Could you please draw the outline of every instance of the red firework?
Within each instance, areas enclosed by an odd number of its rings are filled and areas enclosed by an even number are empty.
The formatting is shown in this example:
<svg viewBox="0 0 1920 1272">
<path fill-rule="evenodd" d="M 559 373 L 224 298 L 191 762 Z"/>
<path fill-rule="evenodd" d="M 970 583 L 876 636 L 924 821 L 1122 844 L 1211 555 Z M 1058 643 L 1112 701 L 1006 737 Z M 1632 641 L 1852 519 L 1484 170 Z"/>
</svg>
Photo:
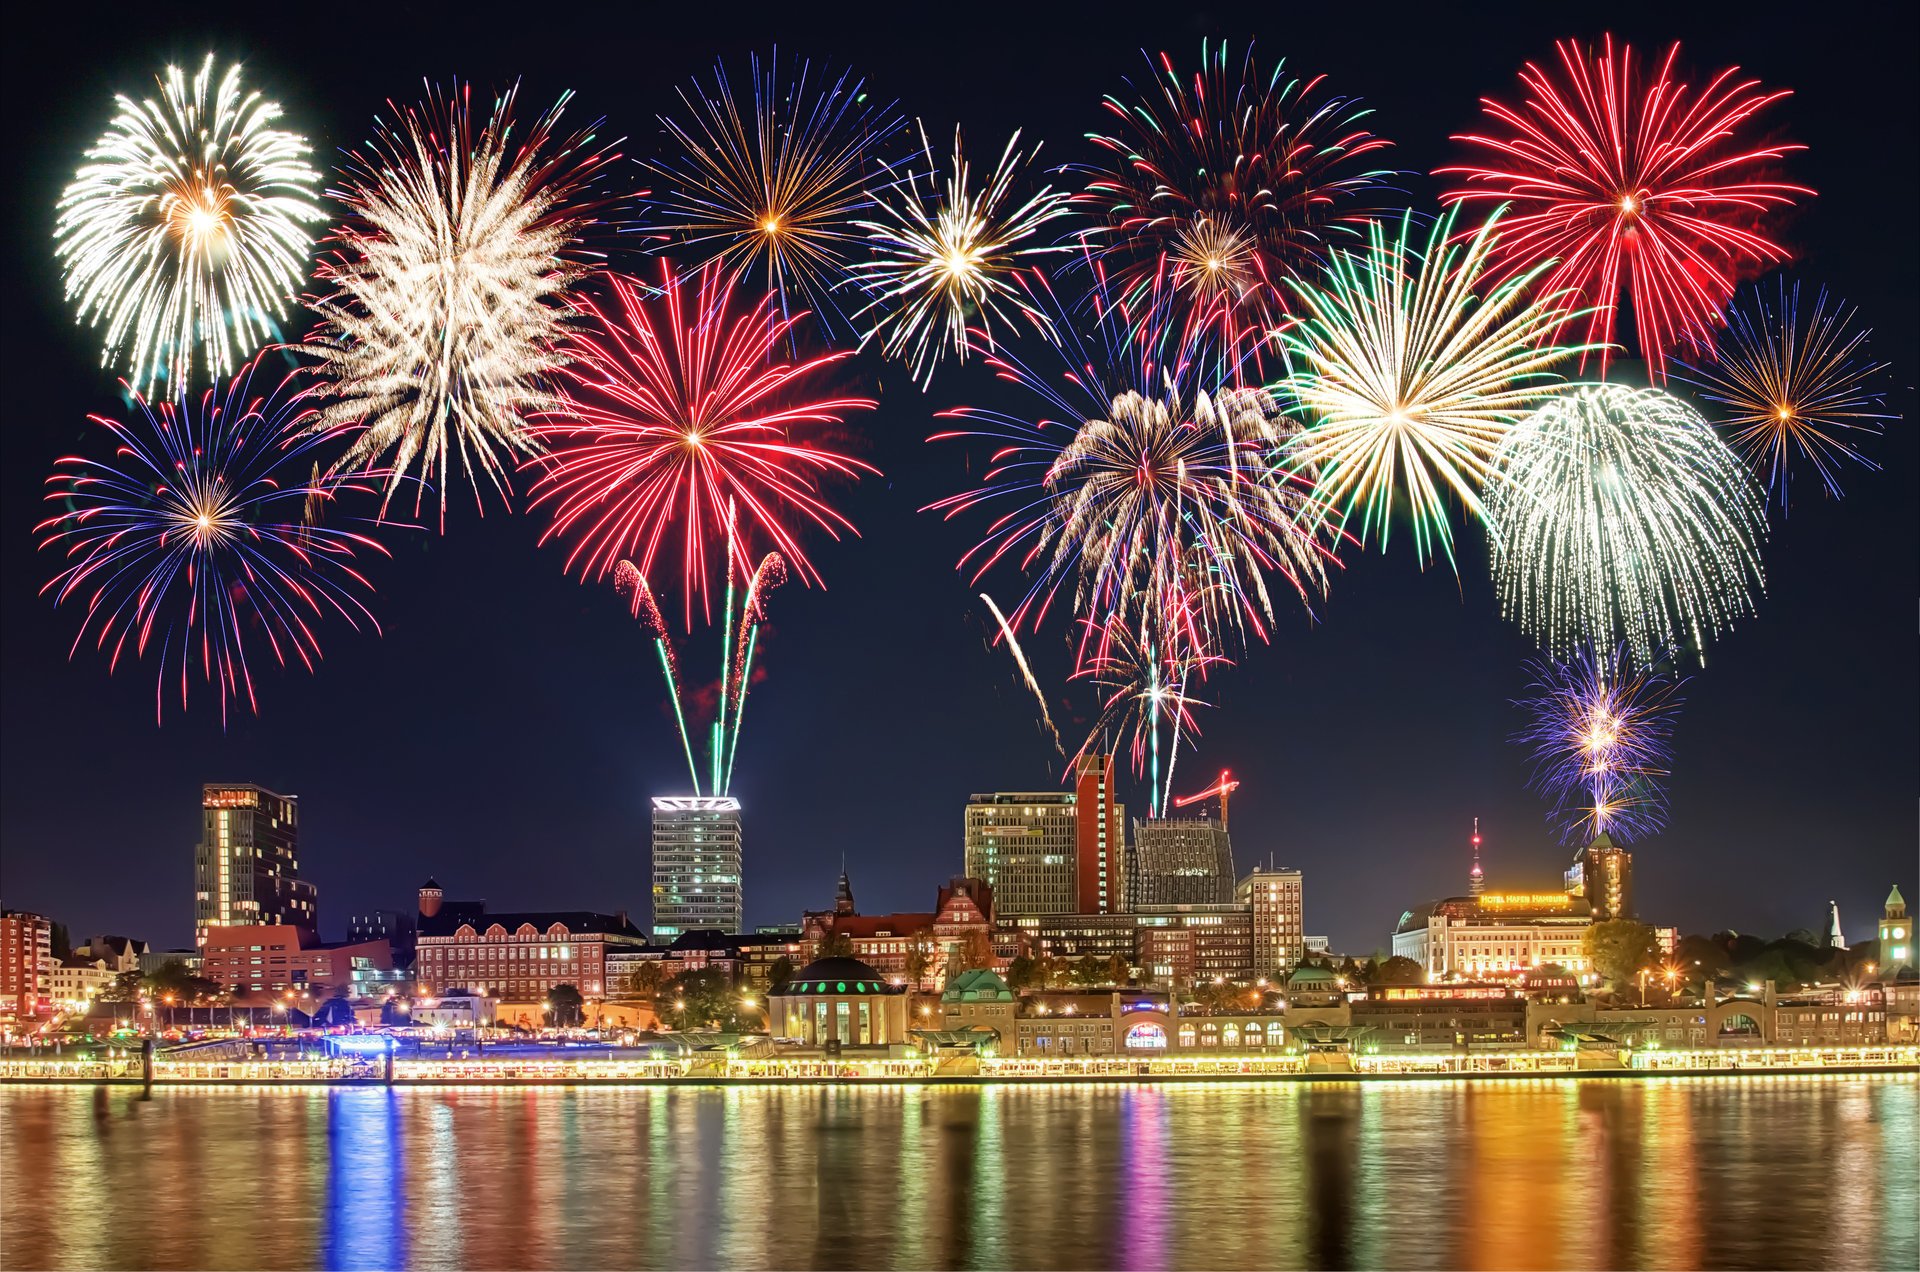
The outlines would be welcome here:
<svg viewBox="0 0 1920 1272">
<path fill-rule="evenodd" d="M 836 352 L 794 362 L 778 360 L 791 328 L 805 313 L 781 316 L 771 296 L 736 310 L 731 277 L 711 265 L 694 275 L 676 275 L 664 264 L 659 288 L 611 275 L 612 303 L 606 310 L 590 299 L 576 304 L 583 322 L 568 340 L 562 405 L 542 419 L 538 433 L 550 452 L 531 462 L 542 468 L 531 502 L 551 504 L 553 521 L 541 538 L 572 541 L 565 569 L 600 578 L 629 556 L 650 580 L 662 555 L 683 580 L 684 618 L 690 630 L 697 596 L 704 615 L 715 578 L 726 580 L 730 564 L 748 569 L 756 531 L 806 580 L 821 581 L 795 535 L 796 522 L 810 522 L 836 537 L 853 525 L 823 500 L 818 479 L 829 474 L 851 478 L 879 470 L 804 434 L 840 425 L 844 412 L 875 407 L 871 399 L 809 397 L 806 384 L 849 354 Z M 737 561 L 711 559 L 714 544 L 737 555 Z"/>
<path fill-rule="evenodd" d="M 1614 344 L 1622 293 L 1630 306 L 1640 351 L 1655 376 L 1664 379 L 1666 354 L 1681 344 L 1696 345 L 1708 339 L 1735 287 L 1738 274 L 1787 260 L 1788 250 L 1760 232 L 1763 215 L 1813 190 L 1764 179 L 1769 165 L 1803 146 L 1754 144 L 1741 138 L 1755 114 L 1789 93 L 1761 91 L 1755 79 L 1737 79 L 1738 67 L 1721 71 L 1698 93 L 1673 78 L 1679 46 L 1673 44 L 1653 76 L 1645 76 L 1631 47 L 1607 37 L 1597 59 L 1572 40 L 1558 42 L 1560 77 L 1530 62 L 1520 76 L 1530 96 L 1518 110 L 1483 98 L 1484 112 L 1511 130 L 1510 136 L 1466 135 L 1453 138 L 1493 152 L 1486 165 L 1438 169 L 1465 179 L 1446 199 L 1512 205 L 1497 252 L 1506 271 L 1517 272 L 1551 258 L 1559 262 L 1539 283 L 1545 292 L 1576 288 L 1595 309 L 1589 320 L 1588 342 Z"/>
</svg>

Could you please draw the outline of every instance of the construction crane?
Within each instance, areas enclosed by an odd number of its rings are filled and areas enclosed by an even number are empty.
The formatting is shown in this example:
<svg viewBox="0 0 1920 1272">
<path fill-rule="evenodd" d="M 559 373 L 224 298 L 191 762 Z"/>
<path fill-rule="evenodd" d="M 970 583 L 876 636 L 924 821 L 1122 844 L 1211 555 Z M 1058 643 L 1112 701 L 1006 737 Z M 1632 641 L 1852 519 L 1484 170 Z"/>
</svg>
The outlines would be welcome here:
<svg viewBox="0 0 1920 1272">
<path fill-rule="evenodd" d="M 1174 800 L 1174 808 L 1183 808 L 1210 798 L 1218 796 L 1220 803 L 1222 831 L 1228 830 L 1228 812 L 1229 796 L 1240 784 L 1237 780 L 1231 779 L 1229 771 L 1223 769 L 1216 783 L 1207 789 Z"/>
</svg>

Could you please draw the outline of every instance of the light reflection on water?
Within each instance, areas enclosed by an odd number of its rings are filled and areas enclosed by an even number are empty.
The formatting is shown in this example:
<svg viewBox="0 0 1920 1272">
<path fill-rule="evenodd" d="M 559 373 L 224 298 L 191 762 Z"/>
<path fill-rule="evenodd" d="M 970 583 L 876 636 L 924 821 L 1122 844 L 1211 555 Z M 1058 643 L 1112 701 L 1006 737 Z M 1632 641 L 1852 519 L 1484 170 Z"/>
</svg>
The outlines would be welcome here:
<svg viewBox="0 0 1920 1272">
<path fill-rule="evenodd" d="M 1920 1079 L 1907 1076 L 1362 1084 L 676 1089 L 628 1088 L 196 1089 L 12 1088 L 0 1092 L 0 1133 L 8 1147 L 0 1196 L 0 1267 L 323 1268 L 750 1267 L 1914 1267 L 1920 1263 L 1920 1176 L 1914 1170 Z"/>
</svg>

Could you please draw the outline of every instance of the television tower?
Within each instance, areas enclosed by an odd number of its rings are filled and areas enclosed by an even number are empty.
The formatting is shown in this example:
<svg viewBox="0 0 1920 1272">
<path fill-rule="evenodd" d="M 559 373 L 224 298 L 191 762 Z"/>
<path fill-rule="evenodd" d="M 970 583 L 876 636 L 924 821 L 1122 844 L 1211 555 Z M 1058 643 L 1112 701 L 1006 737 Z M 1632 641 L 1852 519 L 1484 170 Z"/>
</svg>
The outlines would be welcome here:
<svg viewBox="0 0 1920 1272">
<path fill-rule="evenodd" d="M 1482 841 L 1478 826 L 1477 815 L 1474 819 L 1473 833 L 1471 838 L 1472 854 L 1472 863 L 1469 876 L 1469 895 L 1476 898 L 1482 895 L 1484 887 L 1484 876 L 1480 859 L 1480 851 Z"/>
</svg>

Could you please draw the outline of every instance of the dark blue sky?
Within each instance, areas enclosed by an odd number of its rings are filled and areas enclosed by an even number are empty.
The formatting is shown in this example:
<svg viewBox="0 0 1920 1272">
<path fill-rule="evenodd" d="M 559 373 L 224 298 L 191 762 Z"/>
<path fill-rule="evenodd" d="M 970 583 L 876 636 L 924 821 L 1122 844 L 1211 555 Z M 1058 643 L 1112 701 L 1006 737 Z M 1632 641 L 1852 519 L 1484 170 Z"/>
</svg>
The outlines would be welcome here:
<svg viewBox="0 0 1920 1272">
<path fill-rule="evenodd" d="M 107 21 L 77 5 L 10 39 L 4 91 L 13 127 L 5 296 L 8 371 L 0 574 L 5 636 L 0 689 L 0 886 L 7 904 L 172 945 L 188 939 L 200 782 L 254 780 L 303 798 L 303 867 L 319 886 L 323 930 L 337 936 L 350 909 L 407 905 L 424 876 L 501 907 L 647 908 L 647 797 L 682 791 L 685 772 L 652 659 L 612 591 L 563 578 L 557 552 L 533 547 L 544 518 L 456 504 L 446 535 L 394 536 L 394 560 L 374 565 L 383 640 L 332 631 L 320 675 L 266 676 L 262 715 L 222 728 L 205 709 L 155 729 L 151 664 L 108 675 L 95 656 L 65 657 L 78 618 L 35 594 L 55 565 L 33 547 L 42 481 L 55 457 L 89 441 L 84 415 L 119 405 L 90 334 L 74 328 L 51 262 L 52 203 L 120 90 L 144 94 L 164 61 L 239 56 L 326 158 L 361 139 L 385 98 L 416 99 L 423 75 L 495 88 L 522 76 L 528 104 L 569 89 L 644 155 L 679 84 L 753 48 L 847 60 L 939 137 L 957 120 L 995 151 L 1017 125 L 1056 163 L 1082 159 L 1099 98 L 1141 71 L 1141 46 L 1193 63 L 1203 35 L 1244 40 L 1371 103 L 1395 165 L 1422 173 L 1458 154 L 1446 136 L 1476 125 L 1481 94 L 1513 98 L 1522 60 L 1551 57 L 1554 37 L 1603 33 L 1557 6 L 1449 8 L 1101 7 L 1034 25 L 1004 5 L 815 22 L 793 5 L 770 17 L 693 7 L 669 22 L 585 6 L 504 9 L 493 22 L 441 5 L 389 4 L 374 9 L 144 6 Z M 1766 549 L 1769 591 L 1690 683 L 1677 732 L 1671 827 L 1636 854 L 1642 917 L 1688 929 L 1818 927 L 1830 896 L 1858 938 L 1893 880 L 1913 894 L 1917 760 L 1915 344 L 1915 40 L 1881 17 L 1798 6 L 1614 6 L 1613 32 L 1646 47 L 1677 37 L 1696 70 L 1736 63 L 1795 94 L 1769 118 L 1808 150 L 1789 173 L 1820 191 L 1787 227 L 1799 277 L 1860 305 L 1904 420 L 1872 447 L 1885 472 L 1851 471 L 1844 503 L 1806 495 Z M 984 368 L 943 366 L 924 395 L 900 368 L 862 357 L 850 375 L 882 404 L 862 420 L 884 477 L 843 495 L 862 539 L 812 545 L 830 590 L 777 592 L 734 784 L 746 808 L 748 921 L 778 923 L 828 901 L 844 853 L 864 910 L 924 909 L 961 860 L 961 808 L 969 791 L 1050 786 L 1060 769 L 1009 658 L 987 646 L 988 618 L 952 565 L 978 525 L 947 525 L 915 510 L 970 480 L 962 447 L 925 445 L 933 411 L 994 393 Z M 1511 736 L 1529 645 L 1498 617 L 1480 541 L 1468 534 L 1459 574 L 1417 567 L 1398 536 L 1390 554 L 1353 555 L 1313 624 L 1294 614 L 1220 682 L 1198 751 L 1181 760 L 1195 789 L 1222 766 L 1244 779 L 1232 810 L 1239 863 L 1275 858 L 1306 870 L 1307 927 L 1354 951 L 1380 946 L 1406 904 L 1464 887 L 1468 826 L 1480 816 L 1494 885 L 1554 885 L 1563 863 Z M 1054 693 L 1056 718 L 1086 727 L 1087 701 Z M 1064 657 L 1037 639 L 1028 648 L 1056 685 Z M 1433 209 L 1431 182 L 1407 179 L 1416 207 Z M 705 639 L 686 648 L 689 668 L 718 657 Z M 1020 591 L 1010 574 L 988 584 L 1003 601 Z"/>
</svg>

